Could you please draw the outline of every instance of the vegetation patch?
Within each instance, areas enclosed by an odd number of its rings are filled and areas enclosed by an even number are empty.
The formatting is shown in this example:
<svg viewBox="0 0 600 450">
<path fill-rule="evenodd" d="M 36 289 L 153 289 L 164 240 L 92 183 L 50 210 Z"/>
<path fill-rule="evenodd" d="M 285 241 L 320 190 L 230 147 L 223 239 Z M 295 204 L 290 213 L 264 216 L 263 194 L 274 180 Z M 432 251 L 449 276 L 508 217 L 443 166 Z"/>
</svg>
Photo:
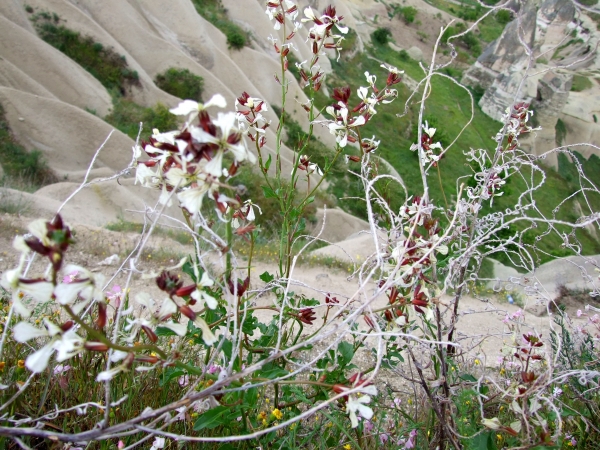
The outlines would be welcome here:
<svg viewBox="0 0 600 450">
<path fill-rule="evenodd" d="M 203 78 L 191 72 L 187 69 L 169 68 L 169 69 L 155 77 L 155 83 L 159 88 L 168 93 L 182 99 L 189 99 L 201 102 L 204 85 Z"/>
<path fill-rule="evenodd" d="M 141 121 L 145 125 L 140 138 L 147 139 L 152 133 L 152 129 L 156 128 L 162 131 L 166 131 L 176 129 L 178 124 L 177 117 L 170 113 L 168 108 L 164 105 L 160 103 L 151 108 L 141 106 L 132 101 L 122 98 L 113 98 L 113 108 L 110 114 L 105 117 L 104 120 L 133 139 L 138 136 Z"/>
<path fill-rule="evenodd" d="M 35 150 L 29 152 L 21 145 L 17 141 L 12 134 L 2 106 L 0 103 L 0 164 L 4 172 L 2 182 L 7 187 L 33 192 L 45 185 L 53 183 L 57 181 L 57 177 L 48 166 L 43 157 L 41 151 Z"/>
<path fill-rule="evenodd" d="M 207 20 L 224 33 L 227 39 L 227 42 L 230 49 L 239 50 L 243 48 L 247 43 L 249 39 L 248 33 L 228 18 L 227 11 L 223 6 L 220 0 L 192 0 L 193 3 L 198 13 Z"/>
<path fill-rule="evenodd" d="M 573 78 L 571 90 L 573 92 L 581 92 L 592 88 L 593 84 L 591 80 L 587 77 L 579 75 L 574 75 Z"/>
<path fill-rule="evenodd" d="M 30 17 L 40 38 L 66 55 L 81 66 L 102 83 L 105 88 L 122 96 L 126 95 L 128 88 L 139 85 L 139 77 L 136 71 L 130 69 L 124 56 L 117 53 L 113 48 L 105 47 L 89 36 L 85 36 L 60 24 L 61 20 L 57 15 L 43 11 L 34 14 Z"/>
</svg>

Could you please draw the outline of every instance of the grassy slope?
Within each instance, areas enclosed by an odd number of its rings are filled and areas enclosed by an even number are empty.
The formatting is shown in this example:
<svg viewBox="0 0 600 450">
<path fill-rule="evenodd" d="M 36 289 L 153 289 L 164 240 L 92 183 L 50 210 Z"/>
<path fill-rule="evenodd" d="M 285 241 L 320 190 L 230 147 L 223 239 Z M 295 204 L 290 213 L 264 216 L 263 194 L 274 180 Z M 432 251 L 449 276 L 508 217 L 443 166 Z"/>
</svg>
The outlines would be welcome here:
<svg viewBox="0 0 600 450">
<path fill-rule="evenodd" d="M 398 85 L 399 99 L 390 105 L 382 105 L 373 120 L 364 127 L 363 136 L 375 135 L 382 141 L 378 152 L 397 169 L 412 195 L 419 195 L 422 191 L 422 184 L 415 153 L 409 150 L 411 144 L 416 141 L 416 123 L 418 119 L 416 100 L 420 100 L 420 96 L 413 98 L 406 114 L 399 118 L 395 114 L 403 114 L 409 91 L 404 85 Z M 473 172 L 466 164 L 463 152 L 473 148 L 483 148 L 491 152 L 496 144 L 491 138 L 501 129 L 501 124 L 486 116 L 476 104 L 474 120 L 439 164 L 443 190 L 449 203 L 457 196 L 456 178 Z M 432 126 L 438 127 L 439 137 L 446 146 L 453 140 L 470 118 L 470 98 L 467 92 L 448 79 L 437 77 L 432 81 L 432 91 L 426 102 L 425 117 Z M 423 77 L 423 71 L 415 61 L 401 59 L 399 54 L 388 47 L 377 47 L 370 51 L 372 57 L 362 54 L 334 64 L 334 74 L 329 81 L 329 87 L 349 85 L 354 93 L 349 104 L 353 105 L 359 101 L 355 94 L 357 87 L 366 85 L 364 71 L 377 75 L 380 81 L 387 75 L 380 65 L 381 60 L 405 70 L 411 78 L 419 80 Z M 578 177 L 572 176 L 570 181 L 553 170 L 546 170 L 547 178 L 544 186 L 534 194 L 533 199 L 544 216 L 551 217 L 553 209 L 576 189 Z M 557 233 L 546 235 L 539 241 L 535 241 L 535 236 L 546 230 L 543 226 L 524 235 L 523 242 L 536 244 L 544 251 L 554 255 L 569 254 L 561 246 L 563 240 Z M 483 212 L 503 210 L 514 204 L 520 194 L 527 188 L 522 178 L 513 177 L 507 186 L 505 195 L 494 200 L 493 209 L 488 205 Z M 588 213 L 582 196 L 579 195 L 562 205 L 556 216 L 561 220 L 576 221 L 579 216 L 576 211 L 575 199 L 584 207 L 584 214 Z M 586 231 L 578 230 L 576 235 L 585 254 L 600 253 L 600 243 Z M 444 197 L 434 170 L 429 179 L 431 197 L 436 204 L 443 205 Z M 590 198 L 593 210 L 600 211 L 600 197 L 593 194 Z M 528 227 L 527 222 L 512 226 L 509 232 L 513 233 Z M 594 174 L 595 160 L 585 166 L 586 173 Z M 538 256 L 542 262 L 551 259 L 541 251 Z M 567 232 L 567 228 L 558 226 L 558 231 Z M 506 258 L 499 254 L 500 259 L 507 263 Z M 561 159 L 561 167 L 568 163 Z M 536 182 L 542 177 L 535 177 Z"/>
</svg>

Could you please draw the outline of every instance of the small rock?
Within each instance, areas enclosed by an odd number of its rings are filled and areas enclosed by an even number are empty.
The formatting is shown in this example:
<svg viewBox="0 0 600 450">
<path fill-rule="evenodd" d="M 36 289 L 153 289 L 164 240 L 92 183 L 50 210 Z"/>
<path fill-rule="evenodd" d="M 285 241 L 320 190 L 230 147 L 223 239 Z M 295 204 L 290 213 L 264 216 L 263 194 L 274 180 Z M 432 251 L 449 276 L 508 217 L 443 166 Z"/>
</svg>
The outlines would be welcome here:
<svg viewBox="0 0 600 450">
<path fill-rule="evenodd" d="M 413 46 L 407 50 L 408 55 L 414 60 L 417 61 L 422 61 L 423 59 L 423 53 L 421 49 L 415 46 Z"/>
<path fill-rule="evenodd" d="M 113 254 L 97 264 L 103 266 L 107 266 L 118 265 L 120 261 L 120 260 L 119 256 L 117 254 Z"/>
</svg>

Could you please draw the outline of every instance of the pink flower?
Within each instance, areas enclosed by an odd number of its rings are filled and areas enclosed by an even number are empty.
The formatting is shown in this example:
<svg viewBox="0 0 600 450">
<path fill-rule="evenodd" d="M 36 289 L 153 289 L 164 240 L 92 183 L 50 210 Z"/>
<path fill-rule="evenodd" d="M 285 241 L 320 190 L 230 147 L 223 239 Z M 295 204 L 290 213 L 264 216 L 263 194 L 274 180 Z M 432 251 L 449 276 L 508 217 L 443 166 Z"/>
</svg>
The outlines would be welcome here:
<svg viewBox="0 0 600 450">
<path fill-rule="evenodd" d="M 117 308 L 121 305 L 120 304 L 122 297 L 123 292 L 121 287 L 118 285 L 114 285 L 111 289 L 111 293 L 106 295 L 109 302 L 114 302 L 114 307 Z"/>
<path fill-rule="evenodd" d="M 383 445 L 388 441 L 389 437 L 386 433 L 381 433 L 379 437 L 381 444 Z"/>
<path fill-rule="evenodd" d="M 417 433 L 416 429 L 414 429 L 409 433 L 409 437 L 405 444 L 404 448 L 407 449 L 411 449 L 415 447 L 415 442 L 417 434 Z"/>
<path fill-rule="evenodd" d="M 577 317 L 581 317 L 582 313 L 582 312 L 581 310 L 577 310 Z"/>
<path fill-rule="evenodd" d="M 184 376 L 179 377 L 178 382 L 181 387 L 184 387 L 188 385 L 189 383 L 189 377 L 188 375 L 184 375 Z"/>
<path fill-rule="evenodd" d="M 371 433 L 374 428 L 374 426 L 371 421 L 367 420 L 365 420 L 364 423 L 364 432 L 367 433 Z"/>
<path fill-rule="evenodd" d="M 62 374 L 62 373 L 66 372 L 72 368 L 70 367 L 72 366 L 59 364 L 60 365 L 55 366 L 53 373 L 56 375 Z"/>
<path fill-rule="evenodd" d="M 67 275 L 63 278 L 63 283 L 68 284 L 69 284 L 77 280 L 79 275 L 79 271 L 73 271 Z"/>
<path fill-rule="evenodd" d="M 124 442 L 121 440 L 119 440 L 117 446 L 119 450 L 123 450 L 121 449 L 125 448 L 125 446 Z"/>
</svg>

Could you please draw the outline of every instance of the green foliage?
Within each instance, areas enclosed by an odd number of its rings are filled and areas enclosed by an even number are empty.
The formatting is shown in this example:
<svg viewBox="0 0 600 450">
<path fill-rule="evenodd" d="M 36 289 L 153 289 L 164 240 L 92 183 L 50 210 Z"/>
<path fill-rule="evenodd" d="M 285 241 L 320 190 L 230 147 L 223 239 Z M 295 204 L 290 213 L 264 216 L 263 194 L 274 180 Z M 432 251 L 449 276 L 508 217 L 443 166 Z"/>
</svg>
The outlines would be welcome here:
<svg viewBox="0 0 600 450">
<path fill-rule="evenodd" d="M 393 15 L 397 15 L 401 16 L 406 24 L 410 24 L 414 22 L 418 11 L 416 7 L 410 6 L 405 6 L 403 7 L 398 5 L 394 5 L 393 10 Z"/>
<path fill-rule="evenodd" d="M 382 46 L 387 45 L 392 35 L 391 31 L 387 28 L 379 27 L 370 35 L 374 44 Z"/>
<path fill-rule="evenodd" d="M 197 12 L 225 34 L 230 49 L 239 50 L 245 46 L 248 40 L 248 34 L 239 26 L 230 20 L 227 15 L 227 9 L 224 8 L 220 0 L 192 0 Z"/>
<path fill-rule="evenodd" d="M 4 184 L 11 187 L 34 191 L 45 185 L 53 183 L 57 181 L 56 176 L 48 166 L 39 150 L 28 151 L 16 141 L 12 134 L 2 106 L 0 104 L 0 164 L 4 172 Z"/>
<path fill-rule="evenodd" d="M 495 15 L 496 19 L 501 25 L 505 25 L 507 24 L 512 20 L 512 16 L 511 12 L 505 9 L 503 9 L 498 11 Z"/>
<path fill-rule="evenodd" d="M 567 135 L 567 129 L 565 123 L 559 118 L 557 121 L 555 128 L 555 141 L 558 146 L 561 146 L 563 142 Z"/>
<path fill-rule="evenodd" d="M 203 85 L 204 81 L 202 77 L 194 74 L 187 69 L 168 68 L 169 69 L 155 77 L 155 84 L 161 89 L 170 94 L 183 99 L 189 99 L 197 101 L 201 101 L 202 99 Z"/>
<path fill-rule="evenodd" d="M 408 53 L 405 49 L 401 49 L 398 53 L 398 56 L 401 61 L 407 61 L 411 59 L 409 54 Z"/>
<path fill-rule="evenodd" d="M 591 80 L 587 77 L 579 75 L 574 75 L 573 78 L 571 90 L 573 92 L 579 92 L 587 90 L 592 88 L 593 84 Z"/>
<path fill-rule="evenodd" d="M 156 128 L 162 131 L 166 131 L 176 129 L 178 124 L 176 116 L 170 113 L 168 108 L 164 105 L 159 103 L 152 108 L 147 108 L 139 105 L 129 100 L 121 98 L 115 98 L 113 101 L 113 108 L 110 114 L 105 117 L 104 120 L 135 140 L 139 131 L 139 124 L 143 121 L 144 127 L 141 138 L 146 140 L 152 133 L 152 129 Z"/>
<path fill-rule="evenodd" d="M 102 83 L 107 89 L 124 96 L 131 86 L 139 85 L 139 77 L 136 71 L 130 69 L 124 56 L 120 55 L 111 48 L 107 48 L 96 42 L 89 36 L 83 36 L 78 32 L 69 29 L 59 24 L 60 20 L 55 14 L 52 18 L 48 13 L 41 12 L 31 17 L 39 36 L 45 41 L 66 55 L 80 65 Z"/>
</svg>

